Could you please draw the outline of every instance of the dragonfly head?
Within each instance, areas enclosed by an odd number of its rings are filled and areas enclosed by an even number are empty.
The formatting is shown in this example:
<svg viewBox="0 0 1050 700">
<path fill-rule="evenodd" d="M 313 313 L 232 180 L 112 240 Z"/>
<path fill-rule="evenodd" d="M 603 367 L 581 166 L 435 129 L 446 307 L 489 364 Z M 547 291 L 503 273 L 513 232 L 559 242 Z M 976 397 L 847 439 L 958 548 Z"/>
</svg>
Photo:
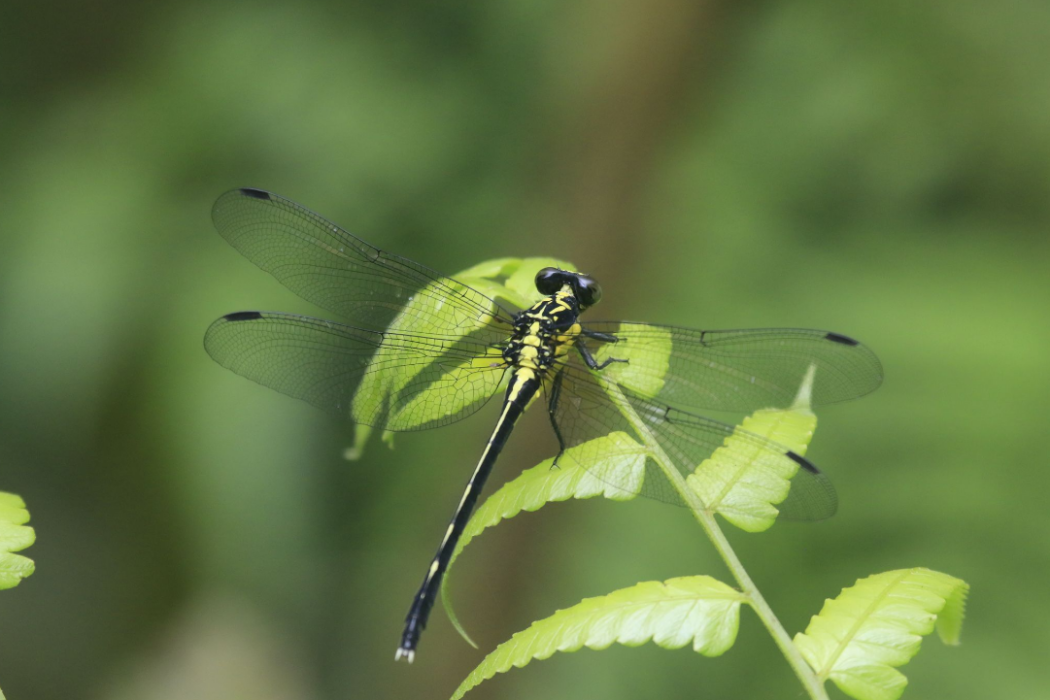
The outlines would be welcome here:
<svg viewBox="0 0 1050 700">
<path fill-rule="evenodd" d="M 582 310 L 594 305 L 600 301 L 602 293 L 600 285 L 591 276 L 550 267 L 540 269 L 536 276 L 535 283 L 538 291 L 543 294 L 548 295 L 554 294 L 568 287 L 579 303 Z"/>
</svg>

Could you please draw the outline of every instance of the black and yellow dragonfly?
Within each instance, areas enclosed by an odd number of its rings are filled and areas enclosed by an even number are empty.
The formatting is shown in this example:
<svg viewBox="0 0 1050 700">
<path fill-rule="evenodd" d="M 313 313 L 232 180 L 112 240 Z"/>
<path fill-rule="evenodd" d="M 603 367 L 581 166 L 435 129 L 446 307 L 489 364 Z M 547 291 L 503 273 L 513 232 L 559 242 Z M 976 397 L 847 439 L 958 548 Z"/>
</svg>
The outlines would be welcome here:
<svg viewBox="0 0 1050 700">
<path fill-rule="evenodd" d="M 219 364 L 258 383 L 363 424 L 395 432 L 444 426 L 474 413 L 498 392 L 505 392 L 499 418 L 410 609 L 396 657 L 412 660 L 453 551 L 485 482 L 514 425 L 531 400 L 543 393 L 560 452 L 609 482 L 616 474 L 595 468 L 604 456 L 586 447 L 617 431 L 635 435 L 637 425 L 624 416 L 636 415 L 685 475 L 718 450 L 721 462 L 783 461 L 794 473 L 787 498 L 776 506 L 783 517 L 815 521 L 835 514 L 838 499 L 828 479 L 808 460 L 780 444 L 691 412 L 697 410 L 741 412 L 790 406 L 805 375 L 812 377 L 812 406 L 849 400 L 873 391 L 882 381 L 881 365 L 869 348 L 842 334 L 808 329 L 698 330 L 630 322 L 579 323 L 580 314 L 601 300 L 601 288 L 591 276 L 547 266 L 535 274 L 535 304 L 519 311 L 492 286 L 491 296 L 412 261 L 375 248 L 298 204 L 259 189 L 238 189 L 222 195 L 213 206 L 213 220 L 220 234 L 237 250 L 303 298 L 349 321 L 351 326 L 299 315 L 252 311 L 232 313 L 215 321 L 205 334 L 205 349 Z M 680 499 L 665 478 L 646 477 L 641 494 L 675 504 Z"/>
</svg>

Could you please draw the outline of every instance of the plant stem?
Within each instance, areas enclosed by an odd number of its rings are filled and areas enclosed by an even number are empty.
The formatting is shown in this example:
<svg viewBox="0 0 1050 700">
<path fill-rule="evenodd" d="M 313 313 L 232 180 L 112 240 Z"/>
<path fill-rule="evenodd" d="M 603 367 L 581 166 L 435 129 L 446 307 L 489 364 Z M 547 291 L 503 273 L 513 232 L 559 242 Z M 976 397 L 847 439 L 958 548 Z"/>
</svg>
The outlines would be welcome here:
<svg viewBox="0 0 1050 700">
<path fill-rule="evenodd" d="M 812 700 L 829 700 L 824 686 L 803 658 L 786 631 L 752 580 L 716 521 L 714 513 L 706 507 L 699 496 L 689 485 L 666 453 L 653 437 L 646 425 L 634 411 L 618 387 L 614 386 L 606 389 L 614 397 L 619 409 L 643 439 L 650 454 L 687 505 L 729 569 L 743 593 L 748 596 L 750 603 L 806 690 Z"/>
<path fill-rule="evenodd" d="M 694 509 L 691 503 L 690 508 L 734 577 L 743 592 L 750 598 L 752 606 L 810 696 L 814 700 L 828 700 L 825 688 L 794 645 L 790 637 L 744 568 L 716 521 L 713 514 L 708 511 Z"/>
</svg>

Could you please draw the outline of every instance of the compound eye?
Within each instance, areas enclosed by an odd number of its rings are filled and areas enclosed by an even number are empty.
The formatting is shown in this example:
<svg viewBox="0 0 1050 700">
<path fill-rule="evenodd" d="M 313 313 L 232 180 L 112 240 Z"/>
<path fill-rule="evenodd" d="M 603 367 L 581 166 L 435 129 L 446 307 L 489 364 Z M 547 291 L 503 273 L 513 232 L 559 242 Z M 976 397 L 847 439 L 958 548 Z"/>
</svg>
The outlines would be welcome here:
<svg viewBox="0 0 1050 700">
<path fill-rule="evenodd" d="M 585 276 L 579 276 L 577 280 L 577 296 L 580 302 L 583 307 L 589 307 L 595 305 L 601 300 L 602 294 L 602 290 L 599 284 L 592 278 Z"/>
<path fill-rule="evenodd" d="M 556 268 L 548 267 L 540 270 L 537 274 L 535 280 L 535 284 L 538 291 L 545 295 L 549 295 L 554 294 L 560 290 L 564 284 L 564 272 Z"/>
</svg>

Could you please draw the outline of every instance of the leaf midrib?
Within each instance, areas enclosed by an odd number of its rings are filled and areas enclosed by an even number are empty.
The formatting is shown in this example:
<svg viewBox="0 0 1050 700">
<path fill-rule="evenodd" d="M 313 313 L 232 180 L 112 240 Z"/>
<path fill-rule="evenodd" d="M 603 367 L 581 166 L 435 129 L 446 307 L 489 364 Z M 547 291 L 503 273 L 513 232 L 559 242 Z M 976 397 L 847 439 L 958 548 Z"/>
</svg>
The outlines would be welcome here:
<svg viewBox="0 0 1050 700">
<path fill-rule="evenodd" d="M 834 669 L 835 663 L 849 645 L 861 627 L 883 600 L 889 595 L 891 590 L 901 583 L 904 579 L 914 572 L 910 569 L 904 571 L 891 583 L 885 586 L 883 590 L 877 594 L 862 615 L 858 616 L 856 621 L 840 643 L 824 668 L 817 674 L 822 681 L 827 679 Z"/>
<path fill-rule="evenodd" d="M 708 504 L 707 507 L 710 512 L 717 512 L 724 502 L 725 499 L 737 485 L 743 477 L 746 472 L 753 467 L 756 459 L 761 453 L 762 448 L 759 446 L 752 446 L 750 460 L 742 464 L 735 472 L 727 484 L 718 495 L 714 504 Z M 775 421 L 767 432 L 770 435 L 775 434 L 781 427 L 786 418 L 785 412 L 779 412 L 775 417 Z"/>
</svg>

